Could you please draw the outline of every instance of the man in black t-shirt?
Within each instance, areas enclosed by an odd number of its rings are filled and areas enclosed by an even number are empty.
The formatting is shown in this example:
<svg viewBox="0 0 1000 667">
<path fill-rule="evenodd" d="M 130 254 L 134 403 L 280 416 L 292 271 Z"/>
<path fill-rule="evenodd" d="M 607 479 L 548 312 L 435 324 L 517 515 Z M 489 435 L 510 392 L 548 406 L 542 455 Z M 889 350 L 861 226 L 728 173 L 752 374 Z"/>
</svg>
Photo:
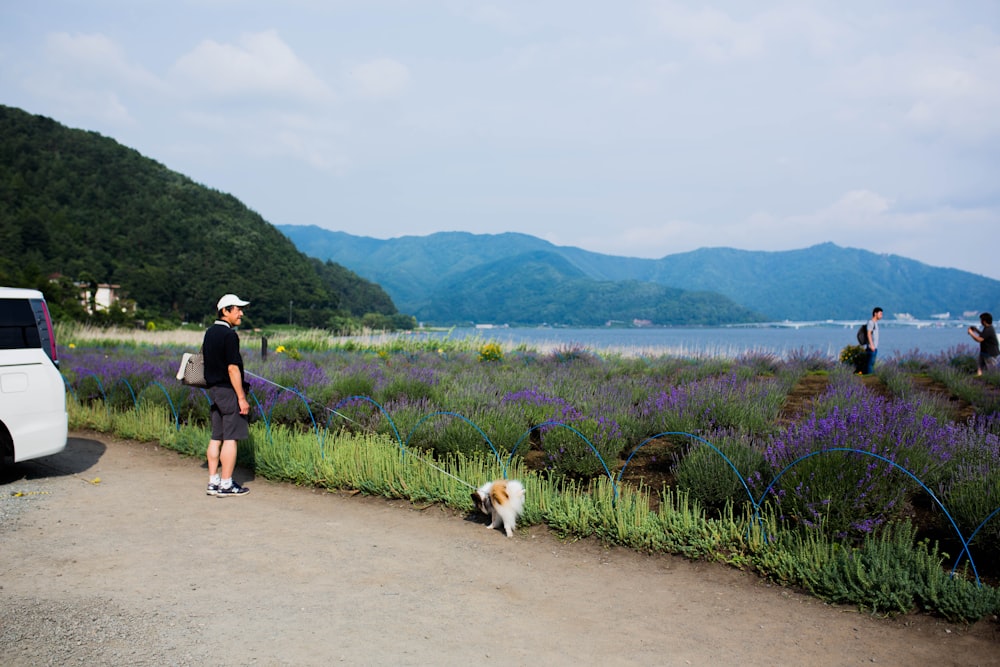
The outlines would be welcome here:
<svg viewBox="0 0 1000 667">
<path fill-rule="evenodd" d="M 1000 347 L 993 324 L 992 314 L 985 312 L 980 315 L 981 329 L 977 331 L 973 326 L 968 328 L 969 335 L 980 344 L 980 353 L 978 359 L 977 375 L 982 375 L 984 370 L 997 367 L 997 361 L 1000 356 Z"/>
<path fill-rule="evenodd" d="M 237 458 L 237 441 L 249 437 L 248 420 L 249 408 L 239 338 L 234 328 L 242 322 L 243 308 L 250 303 L 232 294 L 225 294 L 217 304 L 217 319 L 205 333 L 202 350 L 205 363 L 205 376 L 211 403 L 211 437 L 207 450 L 208 467 L 210 476 L 207 491 L 208 495 L 219 497 L 241 496 L 249 493 L 249 489 L 234 482 L 232 478 Z"/>
</svg>

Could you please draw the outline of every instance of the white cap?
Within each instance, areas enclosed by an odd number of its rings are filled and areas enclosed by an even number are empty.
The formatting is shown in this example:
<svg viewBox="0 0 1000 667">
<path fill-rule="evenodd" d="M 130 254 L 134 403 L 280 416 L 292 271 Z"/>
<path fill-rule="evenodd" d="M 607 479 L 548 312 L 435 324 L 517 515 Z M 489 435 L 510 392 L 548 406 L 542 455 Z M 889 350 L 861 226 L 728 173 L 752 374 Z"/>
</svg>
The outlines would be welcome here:
<svg viewBox="0 0 1000 667">
<path fill-rule="evenodd" d="M 249 305 L 248 301 L 241 300 L 237 295 L 229 293 L 231 294 L 226 294 L 218 301 L 217 310 L 221 310 L 233 306 L 237 306 L 241 307 Z"/>
</svg>

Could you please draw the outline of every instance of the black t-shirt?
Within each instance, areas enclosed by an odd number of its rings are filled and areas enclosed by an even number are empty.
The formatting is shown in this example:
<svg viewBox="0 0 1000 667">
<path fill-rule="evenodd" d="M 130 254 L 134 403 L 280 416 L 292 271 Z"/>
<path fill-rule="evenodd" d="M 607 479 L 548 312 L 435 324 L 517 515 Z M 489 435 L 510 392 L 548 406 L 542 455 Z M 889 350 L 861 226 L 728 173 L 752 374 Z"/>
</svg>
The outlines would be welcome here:
<svg viewBox="0 0 1000 667">
<path fill-rule="evenodd" d="M 1000 347 L 994 327 L 991 325 L 984 325 L 979 335 L 984 339 L 980 344 L 980 351 L 982 355 L 987 357 L 1000 356 Z"/>
<path fill-rule="evenodd" d="M 228 370 L 228 366 L 235 365 L 239 367 L 241 382 L 243 382 L 243 362 L 240 350 L 240 344 L 238 335 L 234 329 L 224 322 L 218 320 L 206 331 L 203 342 L 203 353 L 205 361 L 205 375 L 207 386 L 231 386 Z"/>
</svg>

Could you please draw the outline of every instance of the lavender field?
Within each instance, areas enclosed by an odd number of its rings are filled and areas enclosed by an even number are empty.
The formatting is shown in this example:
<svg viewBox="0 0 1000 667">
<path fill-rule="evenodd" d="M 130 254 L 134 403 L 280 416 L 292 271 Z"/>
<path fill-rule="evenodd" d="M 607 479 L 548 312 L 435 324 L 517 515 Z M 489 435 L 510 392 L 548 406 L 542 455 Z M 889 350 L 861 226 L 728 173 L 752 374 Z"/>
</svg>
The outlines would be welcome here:
<svg viewBox="0 0 1000 667">
<path fill-rule="evenodd" d="M 930 355 L 901 355 L 879 366 L 876 376 L 857 377 L 849 366 L 817 353 L 788 354 L 783 358 L 757 353 L 726 360 L 659 356 L 622 357 L 574 346 L 542 352 L 490 342 L 365 346 L 287 341 L 264 356 L 250 344 L 243 350 L 253 394 L 254 419 L 272 428 L 278 425 L 316 435 L 318 444 L 341 433 L 379 433 L 403 447 L 437 456 L 486 454 L 504 461 L 519 459 L 538 474 L 556 479 L 583 480 L 605 477 L 615 484 L 685 492 L 708 512 L 772 510 L 787 527 L 854 543 L 903 523 L 913 524 L 919 536 L 941 541 L 956 562 L 974 563 L 975 576 L 995 577 L 1000 546 L 1000 376 L 974 377 L 975 361 L 966 347 Z M 129 409 L 141 403 L 169 405 L 179 427 L 206 422 L 209 406 L 204 392 L 182 386 L 174 377 L 182 349 L 172 345 L 80 343 L 62 351 L 62 369 L 72 396 L 81 403 L 106 402 L 110 409 Z"/>
</svg>

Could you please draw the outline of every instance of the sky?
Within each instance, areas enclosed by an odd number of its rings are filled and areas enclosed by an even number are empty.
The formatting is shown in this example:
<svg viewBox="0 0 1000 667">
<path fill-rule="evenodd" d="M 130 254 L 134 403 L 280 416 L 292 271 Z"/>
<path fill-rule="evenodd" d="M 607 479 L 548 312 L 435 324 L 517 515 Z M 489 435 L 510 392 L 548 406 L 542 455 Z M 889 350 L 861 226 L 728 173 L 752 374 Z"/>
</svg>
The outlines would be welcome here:
<svg viewBox="0 0 1000 667">
<path fill-rule="evenodd" d="M 380 239 L 455 230 L 487 235 L 519 231 L 561 245 L 620 256 L 652 258 L 709 247 L 782 252 L 828 242 L 1000 278 L 1000 3 L 995 0 L 673 1 L 518 0 L 38 0 L 5 4 L 0 13 L 0 103 L 112 138 L 212 189 L 232 194 L 272 224 L 311 225 Z"/>
</svg>

